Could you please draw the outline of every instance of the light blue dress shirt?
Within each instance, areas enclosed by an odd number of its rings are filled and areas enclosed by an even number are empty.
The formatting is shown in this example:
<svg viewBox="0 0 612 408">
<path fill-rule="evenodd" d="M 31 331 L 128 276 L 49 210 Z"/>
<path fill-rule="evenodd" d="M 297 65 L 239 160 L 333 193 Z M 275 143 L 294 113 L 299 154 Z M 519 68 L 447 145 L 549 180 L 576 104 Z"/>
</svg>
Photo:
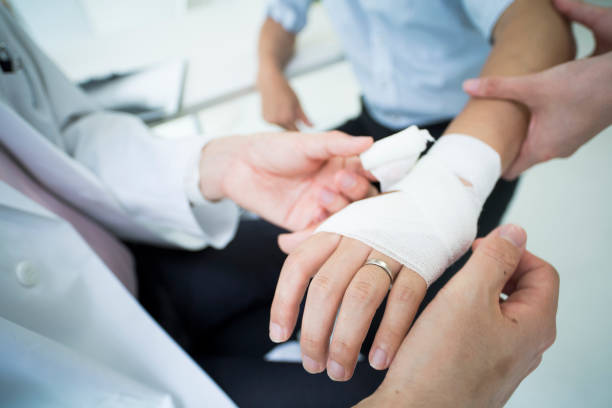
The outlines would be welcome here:
<svg viewBox="0 0 612 408">
<path fill-rule="evenodd" d="M 334 25 L 362 89 L 365 105 L 372 116 L 380 123 L 390 128 L 401 129 L 413 124 L 421 125 L 449 119 L 457 115 L 469 99 L 462 89 L 462 80 L 477 76 L 490 51 L 490 40 L 494 26 L 500 16 L 514 0 L 322 0 Z M 297 33 L 305 26 L 309 7 L 313 0 L 274 0 L 269 4 L 268 15 L 288 31 Z"/>
</svg>

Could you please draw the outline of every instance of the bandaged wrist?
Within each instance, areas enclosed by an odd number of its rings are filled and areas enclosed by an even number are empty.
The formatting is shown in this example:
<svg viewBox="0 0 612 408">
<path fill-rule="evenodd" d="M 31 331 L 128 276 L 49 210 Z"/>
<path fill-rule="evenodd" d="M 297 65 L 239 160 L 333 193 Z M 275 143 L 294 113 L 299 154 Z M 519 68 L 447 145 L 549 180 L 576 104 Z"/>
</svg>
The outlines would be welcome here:
<svg viewBox="0 0 612 408">
<path fill-rule="evenodd" d="M 329 218 L 318 228 L 316 232 L 333 232 L 361 241 L 418 273 L 430 285 L 455 261 L 468 250 L 476 235 L 477 221 L 483 204 L 501 173 L 500 156 L 486 144 L 470 136 L 453 134 L 445 136 L 435 143 L 430 152 L 420 160 L 408 174 L 390 186 L 391 193 L 354 203 Z M 467 181 L 472 186 L 466 186 L 461 180 Z"/>
</svg>

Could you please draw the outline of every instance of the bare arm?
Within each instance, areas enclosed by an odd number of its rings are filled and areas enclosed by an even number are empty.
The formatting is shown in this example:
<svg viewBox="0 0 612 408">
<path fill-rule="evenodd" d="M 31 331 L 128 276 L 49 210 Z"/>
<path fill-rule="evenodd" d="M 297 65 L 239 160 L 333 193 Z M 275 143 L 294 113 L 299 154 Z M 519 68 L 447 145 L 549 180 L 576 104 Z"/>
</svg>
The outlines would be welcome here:
<svg viewBox="0 0 612 408">
<path fill-rule="evenodd" d="M 517 0 L 503 13 L 494 30 L 493 37 L 494 44 L 488 59 L 483 68 L 480 76 L 512 76 L 536 72 L 572 59 L 575 53 L 575 48 L 569 25 L 558 13 L 549 0 Z M 484 141 L 500 154 L 502 162 L 502 173 L 510 166 L 516 157 L 527 131 L 529 120 L 528 110 L 523 106 L 514 102 L 488 99 L 472 99 L 450 125 L 445 133 L 465 133 Z"/>
<path fill-rule="evenodd" d="M 295 47 L 295 41 L 296 35 L 285 30 L 281 24 L 268 17 L 261 28 L 258 47 L 259 65 L 259 76 L 268 74 L 272 72 L 282 75 L 282 72 L 293 55 Z"/>
<path fill-rule="evenodd" d="M 313 125 L 305 114 L 297 97 L 284 75 L 283 71 L 293 55 L 295 48 L 296 35 L 288 31 L 280 24 L 271 18 L 267 18 L 262 27 L 260 34 L 258 50 L 259 58 L 259 70 L 257 80 L 257 85 L 262 97 L 262 111 L 263 117 L 266 121 L 280 126 L 288 130 L 297 130 L 298 121 L 309 126 Z"/>
</svg>

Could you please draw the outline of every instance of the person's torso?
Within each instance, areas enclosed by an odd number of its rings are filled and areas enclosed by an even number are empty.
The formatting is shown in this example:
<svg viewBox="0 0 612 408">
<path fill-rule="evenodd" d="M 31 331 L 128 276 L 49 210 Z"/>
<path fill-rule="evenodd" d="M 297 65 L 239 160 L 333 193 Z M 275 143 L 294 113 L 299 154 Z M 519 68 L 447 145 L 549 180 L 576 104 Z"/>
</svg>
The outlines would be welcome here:
<svg viewBox="0 0 612 408">
<path fill-rule="evenodd" d="M 409 0 L 400 2 L 396 0 L 331 0 L 324 3 L 339 36 L 361 86 L 366 106 L 374 118 L 382 124 L 391 128 L 403 128 L 411 124 L 426 124 L 448 119 L 458 114 L 468 99 L 461 88 L 462 80 L 477 75 L 491 49 L 488 41 L 471 22 L 459 0 Z"/>
</svg>

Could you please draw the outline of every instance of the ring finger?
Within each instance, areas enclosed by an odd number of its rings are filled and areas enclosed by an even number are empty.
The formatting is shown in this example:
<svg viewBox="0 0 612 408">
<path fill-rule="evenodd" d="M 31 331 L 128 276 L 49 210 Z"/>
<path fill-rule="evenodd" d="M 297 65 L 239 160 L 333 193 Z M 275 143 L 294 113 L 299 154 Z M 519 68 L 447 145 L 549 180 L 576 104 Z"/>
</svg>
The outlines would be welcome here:
<svg viewBox="0 0 612 408">
<path fill-rule="evenodd" d="M 353 278 L 344 295 L 333 334 L 327 365 L 327 371 L 330 378 L 337 381 L 345 381 L 351 378 L 361 347 L 372 321 L 373 316 L 387 294 L 390 284 L 401 268 L 401 264 L 389 257 L 377 251 L 373 251 L 368 255 L 368 260 L 382 261 L 381 265 L 364 264 Z"/>
</svg>

